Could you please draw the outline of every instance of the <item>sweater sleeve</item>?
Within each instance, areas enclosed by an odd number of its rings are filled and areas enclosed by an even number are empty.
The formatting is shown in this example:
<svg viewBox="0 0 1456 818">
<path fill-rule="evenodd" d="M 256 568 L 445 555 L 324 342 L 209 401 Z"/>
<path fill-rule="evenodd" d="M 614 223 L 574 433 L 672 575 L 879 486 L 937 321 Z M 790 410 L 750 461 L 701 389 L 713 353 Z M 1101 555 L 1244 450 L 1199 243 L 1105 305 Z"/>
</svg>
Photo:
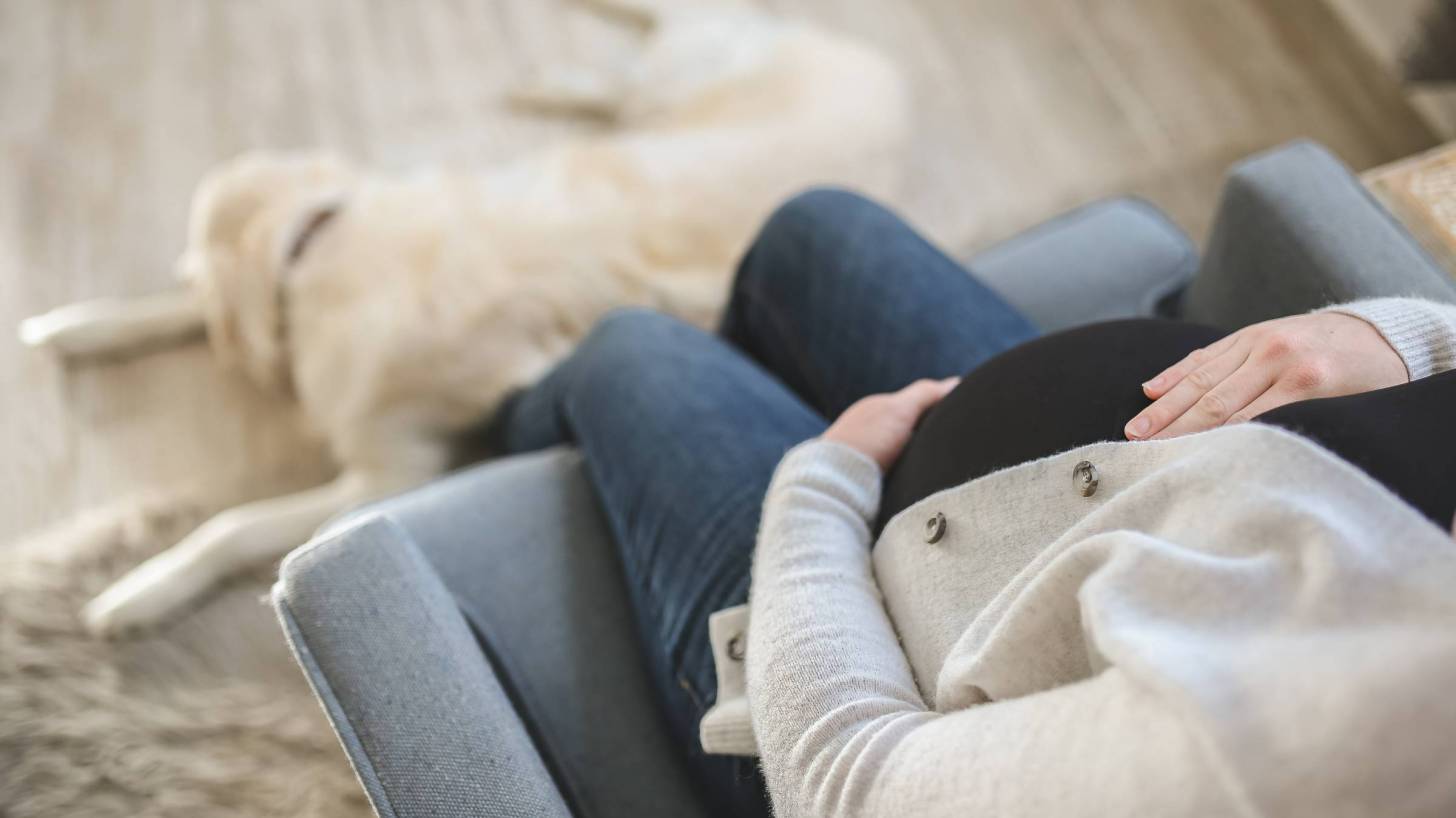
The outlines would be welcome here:
<svg viewBox="0 0 1456 818">
<path fill-rule="evenodd" d="M 1374 298 L 1326 307 L 1319 311 L 1337 312 L 1360 318 L 1373 325 L 1398 353 L 1406 365 L 1411 381 L 1456 368 L 1456 305 L 1415 298 Z"/>
<path fill-rule="evenodd" d="M 768 493 L 755 558 L 747 662 L 749 706 L 765 774 L 778 818 L 998 815 L 1237 814 L 1207 774 L 1197 748 L 1172 713 L 1114 668 L 1086 681 L 1031 696 L 940 714 L 926 707 L 878 592 L 870 560 L 870 524 L 879 503 L 880 474 L 876 464 L 852 449 L 831 442 L 811 441 L 790 452 L 779 466 Z M 1156 781 L 1145 780 L 1146 769 L 1159 769 Z"/>
</svg>

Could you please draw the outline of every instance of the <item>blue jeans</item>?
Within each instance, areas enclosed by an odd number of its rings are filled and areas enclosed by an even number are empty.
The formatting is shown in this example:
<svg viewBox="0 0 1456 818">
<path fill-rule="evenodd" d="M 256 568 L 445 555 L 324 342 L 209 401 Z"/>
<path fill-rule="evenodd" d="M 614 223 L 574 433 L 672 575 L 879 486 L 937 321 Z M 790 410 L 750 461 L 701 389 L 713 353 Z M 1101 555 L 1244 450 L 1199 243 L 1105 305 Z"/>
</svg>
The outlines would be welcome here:
<svg viewBox="0 0 1456 818">
<path fill-rule="evenodd" d="M 825 189 L 801 194 L 775 211 L 740 264 L 720 332 L 716 337 L 662 314 L 637 309 L 614 312 L 602 320 L 572 355 L 535 386 L 509 400 L 495 423 L 494 440 L 507 452 L 522 452 L 571 440 L 579 446 L 619 550 L 645 651 L 667 720 L 710 802 L 730 816 L 768 815 L 762 781 L 752 760 L 703 755 L 699 744 L 697 723 L 717 693 L 707 624 L 711 612 L 745 602 L 760 508 L 772 471 L 788 448 L 819 433 L 847 406 L 865 395 L 897 389 L 918 378 L 954 376 L 1037 334 L 1032 324 L 886 209 L 848 192 Z"/>
</svg>

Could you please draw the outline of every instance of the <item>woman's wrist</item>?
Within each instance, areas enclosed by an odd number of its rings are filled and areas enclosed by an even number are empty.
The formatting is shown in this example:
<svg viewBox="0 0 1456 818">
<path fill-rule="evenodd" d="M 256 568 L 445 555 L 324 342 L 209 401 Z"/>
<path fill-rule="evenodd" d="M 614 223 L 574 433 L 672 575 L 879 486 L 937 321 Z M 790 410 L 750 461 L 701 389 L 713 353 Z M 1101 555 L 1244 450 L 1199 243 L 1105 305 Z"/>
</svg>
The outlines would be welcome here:
<svg viewBox="0 0 1456 818">
<path fill-rule="evenodd" d="M 1343 314 L 1364 320 L 1380 334 L 1402 360 L 1407 370 L 1409 380 L 1415 380 L 1456 368 L 1456 306 L 1432 302 L 1416 298 L 1374 298 L 1326 307 L 1319 311 Z"/>
</svg>

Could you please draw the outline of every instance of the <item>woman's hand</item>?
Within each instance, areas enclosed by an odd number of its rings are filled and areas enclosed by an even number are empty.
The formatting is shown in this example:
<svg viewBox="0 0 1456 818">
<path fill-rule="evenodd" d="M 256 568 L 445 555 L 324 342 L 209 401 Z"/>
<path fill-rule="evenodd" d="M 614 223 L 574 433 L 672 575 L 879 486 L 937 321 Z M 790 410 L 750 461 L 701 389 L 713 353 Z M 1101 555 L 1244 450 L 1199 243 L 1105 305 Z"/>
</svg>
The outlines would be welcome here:
<svg viewBox="0 0 1456 818">
<path fill-rule="evenodd" d="M 921 415 L 937 403 L 960 382 L 958 377 L 941 380 L 924 379 L 916 381 L 896 392 L 868 396 L 852 404 L 822 435 L 823 439 L 841 443 L 857 450 L 875 460 L 883 471 L 887 471 L 899 457 Z"/>
<path fill-rule="evenodd" d="M 1348 395 L 1406 383 L 1410 377 L 1401 358 L 1374 327 L 1362 319 L 1340 313 L 1324 312 L 1276 319 L 1246 327 L 1205 348 L 1197 350 L 1143 385 L 1145 394 L 1155 401 L 1128 422 L 1124 431 L 1128 439 L 1167 438 L 1249 420 L 1276 407 L 1307 399 Z"/>
</svg>

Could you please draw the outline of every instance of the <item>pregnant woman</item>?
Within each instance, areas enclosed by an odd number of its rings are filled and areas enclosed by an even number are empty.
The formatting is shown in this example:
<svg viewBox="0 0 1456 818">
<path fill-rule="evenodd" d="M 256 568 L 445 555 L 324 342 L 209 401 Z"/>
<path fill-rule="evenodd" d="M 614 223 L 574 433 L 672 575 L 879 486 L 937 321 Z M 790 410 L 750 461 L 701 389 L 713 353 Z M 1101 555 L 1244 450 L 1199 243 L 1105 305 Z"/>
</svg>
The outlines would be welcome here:
<svg viewBox="0 0 1456 818">
<path fill-rule="evenodd" d="M 886 210 L 849 193 L 814 190 L 779 209 L 742 262 L 719 336 L 644 310 L 610 315 L 567 362 L 505 406 L 493 431 L 506 452 L 576 441 L 613 530 L 663 709 L 711 804 L 732 816 L 836 816 L 1353 814 L 1426 815 L 1456 810 L 1456 694 L 1456 546 L 1449 537 L 1456 493 L 1456 308 L 1412 299 L 1377 299 L 1259 324 L 1231 334 L 1167 320 L 1115 321 L 1047 336 Z"/>
</svg>

